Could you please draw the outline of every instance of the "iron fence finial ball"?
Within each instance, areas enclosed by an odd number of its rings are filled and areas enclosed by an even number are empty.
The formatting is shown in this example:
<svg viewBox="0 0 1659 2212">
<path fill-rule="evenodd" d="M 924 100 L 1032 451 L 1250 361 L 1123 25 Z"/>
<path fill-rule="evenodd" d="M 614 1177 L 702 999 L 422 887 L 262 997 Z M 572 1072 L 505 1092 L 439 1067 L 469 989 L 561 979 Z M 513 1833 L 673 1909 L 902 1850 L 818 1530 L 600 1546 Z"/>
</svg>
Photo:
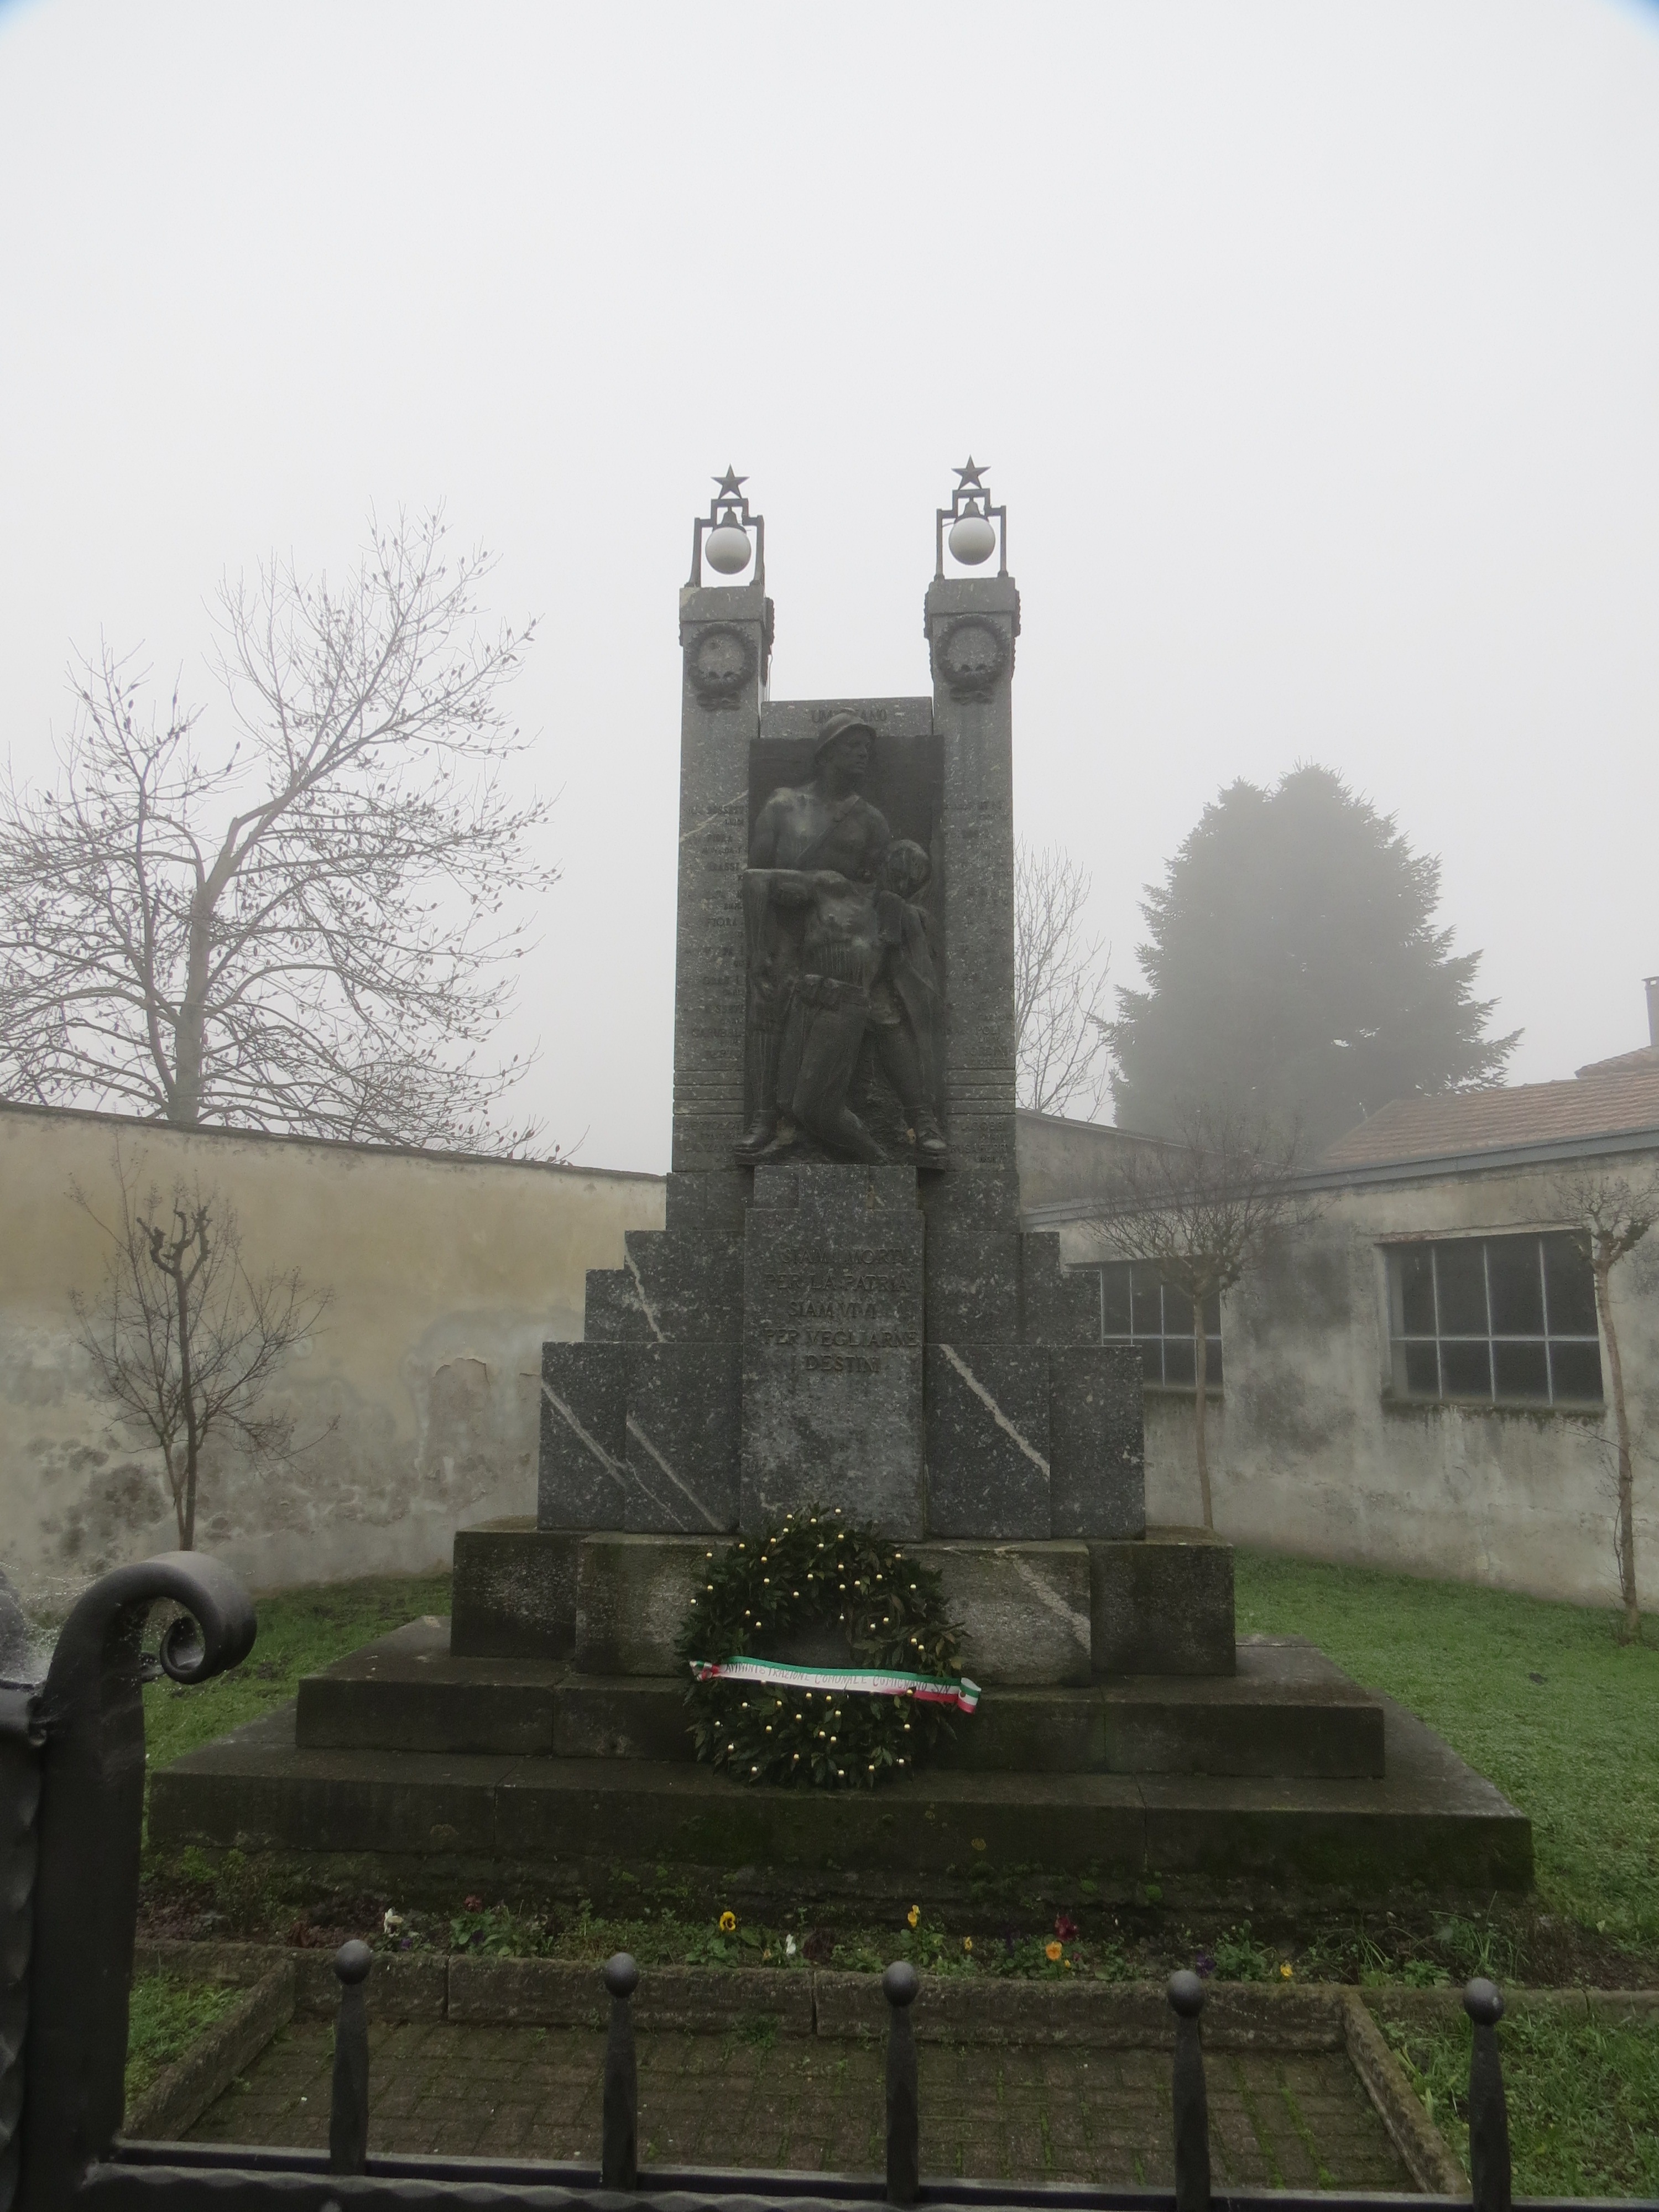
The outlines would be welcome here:
<svg viewBox="0 0 1659 2212">
<path fill-rule="evenodd" d="M 735 522 L 725 521 L 711 531 L 705 540 L 704 553 L 709 565 L 721 574 L 738 574 L 748 566 L 751 556 L 750 541 L 746 532 Z"/>
<path fill-rule="evenodd" d="M 617 1953 L 606 1961 L 602 1970 L 602 1978 L 611 1997 L 625 1999 L 631 1997 L 638 1984 L 640 1973 L 636 1962 L 629 1954 Z"/>
<path fill-rule="evenodd" d="M 372 1967 L 374 1955 L 368 1945 L 360 1940 L 353 1939 L 341 1947 L 335 1955 L 334 1970 L 339 1981 L 347 1987 L 359 1984 L 366 1979 Z"/>
<path fill-rule="evenodd" d="M 1191 1970 L 1180 1970 L 1170 1976 L 1167 1989 L 1168 2002 L 1179 2017 L 1195 2020 L 1203 2008 L 1206 1993 L 1203 1981 L 1198 1974 Z"/>
<path fill-rule="evenodd" d="M 882 1979 L 883 1994 L 890 2007 L 905 2008 L 913 2002 L 919 1990 L 919 1978 L 914 1966 L 907 1960 L 891 1962 L 884 1970 Z"/>
<path fill-rule="evenodd" d="M 964 565 L 980 565 L 995 550 L 996 538 L 994 527 L 985 516 L 976 512 L 966 513 L 954 523 L 948 535 L 947 544 L 953 557 Z"/>
</svg>

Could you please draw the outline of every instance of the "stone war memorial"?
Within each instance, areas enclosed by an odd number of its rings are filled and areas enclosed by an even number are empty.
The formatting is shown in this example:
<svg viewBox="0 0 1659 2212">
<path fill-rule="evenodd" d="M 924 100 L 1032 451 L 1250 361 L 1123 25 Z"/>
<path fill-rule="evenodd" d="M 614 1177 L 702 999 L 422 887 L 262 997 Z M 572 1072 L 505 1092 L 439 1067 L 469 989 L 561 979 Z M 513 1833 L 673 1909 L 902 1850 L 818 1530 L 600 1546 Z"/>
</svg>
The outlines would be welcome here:
<svg viewBox="0 0 1659 2212">
<path fill-rule="evenodd" d="M 544 1346 L 536 1516 L 456 1536 L 452 1620 L 416 1621 L 301 1684 L 297 1701 L 158 1772 L 150 1815 L 154 1839 L 371 1863 L 406 1897 L 495 1880 L 616 1903 L 665 1888 L 720 1901 L 945 1903 L 1091 1879 L 1103 1898 L 1318 1885 L 1361 1894 L 1408 1882 L 1449 1893 L 1528 1886 L 1530 1824 L 1425 1726 L 1298 1641 L 1236 1638 L 1231 1552 L 1223 1540 L 1146 1523 L 1139 1353 L 1102 1345 L 1095 1285 L 1061 1268 L 1056 1237 L 1023 1231 L 1015 1159 L 1013 684 L 1021 602 L 1006 561 L 1006 517 L 970 460 L 937 525 L 923 622 L 931 689 L 915 697 L 773 701 L 763 524 L 729 469 L 695 537 L 678 617 L 683 658 L 672 1155 L 665 1229 L 629 1234 L 623 1267 L 588 1274 L 584 1340 Z"/>
</svg>

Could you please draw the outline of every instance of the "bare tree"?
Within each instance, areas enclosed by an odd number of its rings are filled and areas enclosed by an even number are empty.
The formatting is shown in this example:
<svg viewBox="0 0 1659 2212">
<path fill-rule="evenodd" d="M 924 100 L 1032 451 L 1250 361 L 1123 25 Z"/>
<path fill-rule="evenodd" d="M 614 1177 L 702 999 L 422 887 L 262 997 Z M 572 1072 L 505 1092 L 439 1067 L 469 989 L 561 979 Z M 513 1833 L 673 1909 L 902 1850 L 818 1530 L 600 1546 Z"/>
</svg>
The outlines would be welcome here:
<svg viewBox="0 0 1659 2212">
<path fill-rule="evenodd" d="M 29 792 L 8 775 L 0 796 L 0 1085 L 9 1097 L 121 1106 L 185 1128 L 212 1123 L 425 1145 L 495 1148 L 529 1139 L 491 1133 L 488 1111 L 523 1068 L 480 1066 L 477 1054 L 504 1010 L 525 926 L 507 916 L 512 895 L 555 879 L 530 848 L 548 807 L 508 791 L 502 767 L 524 743 L 502 716 L 499 694 L 522 659 L 532 628 L 483 634 L 476 610 L 485 556 L 447 556 L 441 517 L 373 532 L 359 567 L 337 586 L 271 562 L 253 583 L 222 586 L 217 661 L 228 733 L 214 763 L 198 739 L 198 713 L 173 696 L 164 717 L 141 707 L 141 680 L 106 646 L 75 676 L 77 707 L 55 790 Z"/>
<path fill-rule="evenodd" d="M 1588 1238 L 1596 1309 L 1607 1350 L 1614 1425 L 1614 1546 L 1627 1641 L 1641 1641 L 1642 1624 L 1637 1577 L 1633 1500 L 1634 1454 L 1621 1355 L 1610 1291 L 1612 1272 L 1643 1240 L 1659 1218 L 1659 1172 L 1650 1171 L 1635 1177 L 1595 1170 L 1561 1178 L 1557 1187 L 1557 1203 L 1563 1216 L 1582 1228 Z"/>
<path fill-rule="evenodd" d="M 104 1220 L 78 1186 L 70 1186 L 74 1199 L 108 1236 L 112 1248 L 102 1291 L 92 1302 L 76 1293 L 71 1299 L 80 1340 L 104 1389 L 131 1426 L 150 1437 L 161 1453 L 181 1549 L 193 1549 L 201 1458 L 210 1440 L 222 1434 L 233 1437 L 256 1463 L 287 1458 L 294 1449 L 294 1421 L 289 1413 L 264 1406 L 265 1389 L 287 1352 L 313 1333 L 329 1302 L 329 1292 L 308 1291 L 296 1271 L 270 1271 L 256 1279 L 244 1267 L 235 1210 L 220 1191 L 179 1182 L 165 1204 L 153 1188 L 141 1203 L 118 1149 L 114 1160 L 119 1205 L 112 1220 Z"/>
<path fill-rule="evenodd" d="M 1114 1169 L 1088 1229 L 1114 1256 L 1141 1264 L 1191 1302 L 1195 1384 L 1195 1449 L 1203 1527 L 1214 1528 L 1206 1433 L 1207 1379 L 1205 1307 L 1234 1286 L 1279 1239 L 1310 1224 L 1321 1209 L 1318 1198 L 1299 1187 L 1299 1141 L 1224 1106 L 1189 1109 L 1178 1115 L 1173 1138 L 1127 1149 Z"/>
<path fill-rule="evenodd" d="M 1087 872 L 1058 848 L 1036 851 L 1021 842 L 1016 854 L 1016 1025 L 1018 1098 L 1021 1105 L 1039 1112 L 1062 1115 L 1073 1103 L 1083 1103 L 1088 1120 L 1098 1115 L 1109 1079 L 1107 1054 L 1108 1018 L 1103 1007 L 1110 955 L 1099 939 L 1087 935 L 1083 923 L 1092 879 Z"/>
</svg>

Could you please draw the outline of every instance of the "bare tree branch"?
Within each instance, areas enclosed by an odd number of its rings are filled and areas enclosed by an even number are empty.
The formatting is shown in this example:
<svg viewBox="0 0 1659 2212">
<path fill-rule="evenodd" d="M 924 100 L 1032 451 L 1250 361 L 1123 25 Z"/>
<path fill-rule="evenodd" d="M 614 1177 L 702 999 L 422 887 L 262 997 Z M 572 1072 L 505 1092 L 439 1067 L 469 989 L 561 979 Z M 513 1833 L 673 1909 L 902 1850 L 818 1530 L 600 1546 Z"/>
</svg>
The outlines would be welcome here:
<svg viewBox="0 0 1659 2212">
<path fill-rule="evenodd" d="M 1021 842 L 1016 854 L 1016 959 L 1015 1005 L 1018 1102 L 1035 1111 L 1059 1115 L 1079 1103 L 1087 1120 L 1098 1116 L 1109 1085 L 1108 1020 L 1103 1008 L 1110 955 L 1099 939 L 1086 936 L 1083 921 L 1092 881 L 1088 872 L 1058 848 L 1036 851 Z"/>
<path fill-rule="evenodd" d="M 1101 1247 L 1118 1259 L 1140 1263 L 1191 1302 L 1195 1374 L 1195 1447 L 1203 1526 L 1214 1527 L 1206 1435 L 1206 1304 L 1232 1288 L 1279 1239 L 1310 1226 L 1322 1208 L 1318 1197 L 1301 1188 L 1300 1139 L 1225 1106 L 1187 1108 L 1178 1114 L 1171 1139 L 1128 1149 L 1114 1169 L 1087 1228 Z"/>
<path fill-rule="evenodd" d="M 476 616 L 484 556 L 448 556 L 440 516 L 374 532 L 360 567 L 337 587 L 275 564 L 222 591 L 219 676 L 235 735 L 219 766 L 204 759 L 195 709 L 143 713 L 140 679 L 106 647 L 80 672 L 76 718 L 53 791 L 0 787 L 0 1086 L 14 1097 L 119 1104 L 188 1128 L 210 1123 L 471 1149 L 512 1149 L 537 1133 L 493 1131 L 489 1112 L 525 1066 L 484 1065 L 479 1053 L 505 1011 L 526 931 L 508 902 L 556 879 L 532 849 L 549 804 L 514 797 L 502 771 L 525 742 L 501 714 L 499 696 L 520 664 L 534 627 L 484 635 Z"/>
<path fill-rule="evenodd" d="M 104 1220 L 78 1186 L 71 1184 L 73 1199 L 104 1231 L 112 1247 L 103 1287 L 95 1299 L 71 1296 L 78 1336 L 102 1387 L 128 1425 L 149 1438 L 161 1453 L 181 1550 L 193 1548 L 200 1466 L 204 1447 L 221 1433 L 233 1437 L 255 1463 L 287 1460 L 294 1451 L 293 1418 L 261 1404 L 266 1388 L 288 1351 L 315 1331 L 331 1295 L 306 1289 L 296 1270 L 251 1276 L 243 1264 L 235 1211 L 220 1192 L 179 1181 L 166 1202 L 153 1188 L 141 1202 L 118 1146 L 112 1158 L 118 1200 L 112 1219 Z"/>
<path fill-rule="evenodd" d="M 1557 1205 L 1563 1217 L 1582 1227 L 1588 1239 L 1597 1311 L 1607 1349 L 1614 1418 L 1615 1488 L 1614 1546 L 1627 1641 L 1641 1641 L 1642 1624 L 1637 1573 L 1633 1500 L 1633 1471 L 1636 1449 L 1630 1423 L 1621 1355 L 1609 1288 L 1613 1268 L 1635 1250 L 1659 1219 L 1659 1171 L 1631 1176 L 1604 1171 L 1589 1170 L 1559 1178 L 1556 1187 Z"/>
</svg>

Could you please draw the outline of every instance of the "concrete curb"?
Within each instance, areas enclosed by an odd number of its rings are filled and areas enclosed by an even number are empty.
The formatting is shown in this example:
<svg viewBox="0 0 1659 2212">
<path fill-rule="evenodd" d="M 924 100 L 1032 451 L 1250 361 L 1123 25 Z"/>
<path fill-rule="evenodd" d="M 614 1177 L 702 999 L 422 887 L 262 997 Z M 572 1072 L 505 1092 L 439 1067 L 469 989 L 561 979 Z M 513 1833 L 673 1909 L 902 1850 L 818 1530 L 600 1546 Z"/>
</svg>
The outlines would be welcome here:
<svg viewBox="0 0 1659 2212">
<path fill-rule="evenodd" d="M 811 2036 L 815 2032 L 811 1971 L 655 1966 L 643 1973 L 631 2010 L 639 2030 L 722 2032 L 765 2019 L 785 2034 Z M 611 2007 L 596 1965 L 544 1960 L 515 1960 L 454 1956 L 448 1960 L 447 2019 L 479 2024 L 605 2027 Z M 878 1984 L 873 1988 L 876 2005 L 882 2006 Z"/>
<path fill-rule="evenodd" d="M 153 2141 L 178 2141 L 295 2014 L 295 1978 L 293 1960 L 285 1960 L 260 1974 L 242 1998 L 180 2058 L 161 2071 L 124 2117 L 124 2133 L 130 2138 Z"/>
<path fill-rule="evenodd" d="M 1430 2196 L 1462 2197 L 1469 2185 L 1461 2165 L 1437 2130 L 1382 2034 L 1360 1990 L 1346 1987 L 1341 1993 L 1341 2011 L 1346 2053 L 1392 2141 L 1418 2188 Z"/>
<path fill-rule="evenodd" d="M 1605 2027 L 1650 2020 L 1659 2014 L 1659 1990 L 1607 1990 L 1580 1988 L 1504 1987 L 1506 2018 L 1534 2013 L 1573 2014 Z M 1462 1991 L 1455 1987 L 1423 1990 L 1381 1985 L 1356 1991 L 1375 2014 L 1409 2024 L 1462 2016 Z"/>
</svg>

